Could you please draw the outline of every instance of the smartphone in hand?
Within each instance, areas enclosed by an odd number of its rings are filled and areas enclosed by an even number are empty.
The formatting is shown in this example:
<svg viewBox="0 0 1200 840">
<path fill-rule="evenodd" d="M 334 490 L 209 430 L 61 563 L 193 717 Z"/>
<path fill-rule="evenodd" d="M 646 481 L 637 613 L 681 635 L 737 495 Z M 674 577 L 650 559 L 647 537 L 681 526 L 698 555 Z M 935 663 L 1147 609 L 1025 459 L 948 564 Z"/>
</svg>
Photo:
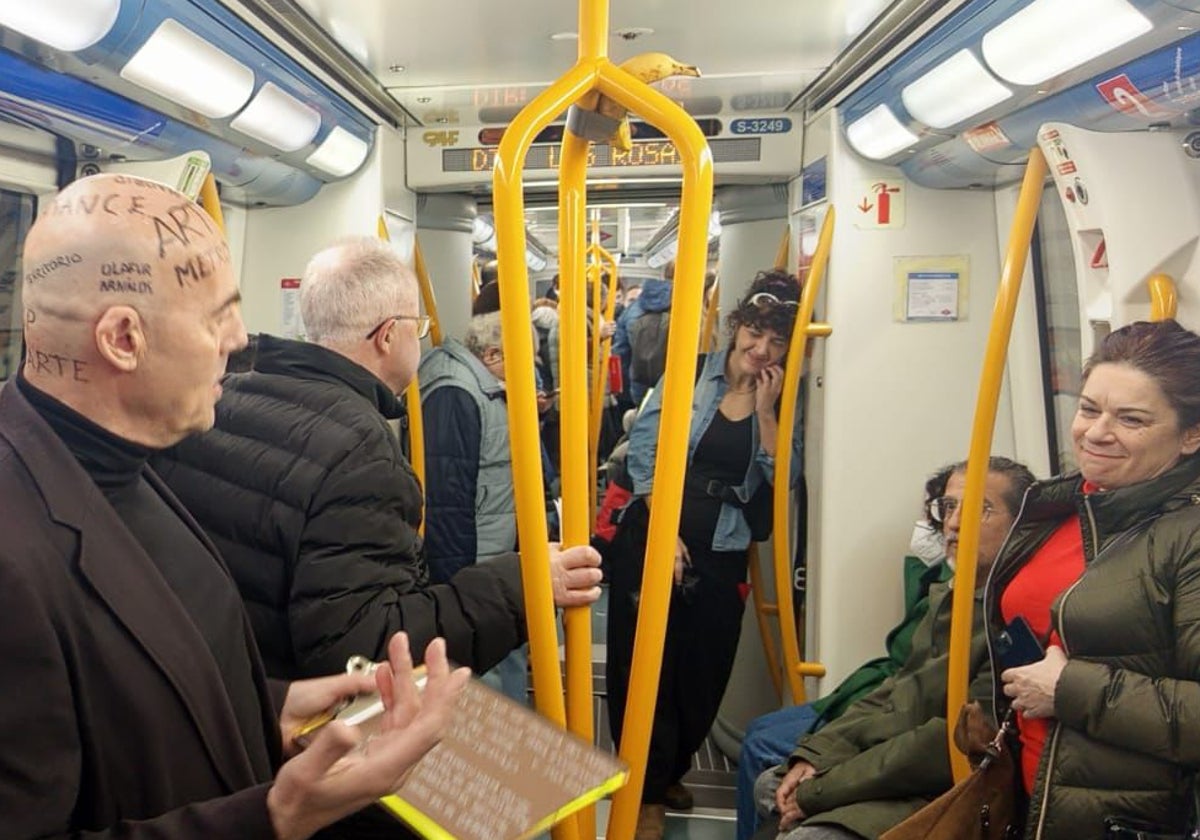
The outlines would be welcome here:
<svg viewBox="0 0 1200 840">
<path fill-rule="evenodd" d="M 1037 662 L 1044 658 L 1045 652 L 1041 642 L 1024 617 L 1019 615 L 1007 624 L 996 640 L 997 658 L 1002 670 L 1019 667 Z"/>
</svg>

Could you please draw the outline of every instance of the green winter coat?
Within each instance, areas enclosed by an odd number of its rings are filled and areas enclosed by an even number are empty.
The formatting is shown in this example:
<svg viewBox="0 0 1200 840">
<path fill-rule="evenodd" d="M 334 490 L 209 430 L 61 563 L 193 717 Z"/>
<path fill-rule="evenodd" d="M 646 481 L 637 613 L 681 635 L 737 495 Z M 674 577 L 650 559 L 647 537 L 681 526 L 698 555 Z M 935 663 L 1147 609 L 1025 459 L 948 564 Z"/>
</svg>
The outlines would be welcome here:
<svg viewBox="0 0 1200 840">
<path fill-rule="evenodd" d="M 798 785 L 796 796 L 800 808 L 810 816 L 804 825 L 837 825 L 872 839 L 905 819 L 952 786 L 946 727 L 946 675 L 949 655 L 952 585 L 938 582 L 930 587 L 928 612 L 912 634 L 912 650 L 903 667 L 836 720 L 800 741 L 789 762 L 808 761 L 819 771 L 816 776 Z M 982 609 L 975 607 L 970 659 L 970 698 L 979 700 L 991 711 L 991 676 L 983 630 Z"/>
<path fill-rule="evenodd" d="M 1154 826 L 1161 833 L 1180 834 L 1190 811 L 1193 775 L 1200 762 L 1200 457 L 1194 455 L 1158 478 L 1129 487 L 1083 496 L 1078 474 L 1031 486 L 985 590 L 989 637 L 1003 627 L 998 600 L 1008 582 L 1064 519 L 1079 512 L 1086 562 L 1084 574 L 1055 601 L 1050 614 L 1070 658 L 1055 687 L 1055 723 L 1047 740 L 1031 796 L 1025 836 L 1042 840 L 1098 840 L 1105 836 L 1105 817 Z M 997 710 L 1006 709 L 1007 701 L 995 686 Z"/>
</svg>

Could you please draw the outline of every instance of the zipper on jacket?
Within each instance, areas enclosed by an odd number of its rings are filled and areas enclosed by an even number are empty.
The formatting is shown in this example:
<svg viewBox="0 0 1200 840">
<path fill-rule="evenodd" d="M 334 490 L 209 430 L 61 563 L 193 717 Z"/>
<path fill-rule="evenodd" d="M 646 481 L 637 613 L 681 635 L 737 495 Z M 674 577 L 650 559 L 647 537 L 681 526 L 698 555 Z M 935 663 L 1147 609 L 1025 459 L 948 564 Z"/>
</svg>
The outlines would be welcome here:
<svg viewBox="0 0 1200 840">
<path fill-rule="evenodd" d="M 1055 759 L 1062 724 L 1056 721 L 1051 741 L 1049 753 L 1044 770 L 1046 782 L 1043 786 L 1036 831 L 1034 835 L 1034 840 L 1041 840 L 1048 809 L 1050 777 Z"/>
<path fill-rule="evenodd" d="M 1090 501 L 1090 497 L 1085 495 L 1083 499 L 1083 505 L 1087 516 L 1092 542 L 1092 560 L 1094 561 L 1099 556 L 1100 550 L 1098 535 L 1098 531 Z"/>
</svg>

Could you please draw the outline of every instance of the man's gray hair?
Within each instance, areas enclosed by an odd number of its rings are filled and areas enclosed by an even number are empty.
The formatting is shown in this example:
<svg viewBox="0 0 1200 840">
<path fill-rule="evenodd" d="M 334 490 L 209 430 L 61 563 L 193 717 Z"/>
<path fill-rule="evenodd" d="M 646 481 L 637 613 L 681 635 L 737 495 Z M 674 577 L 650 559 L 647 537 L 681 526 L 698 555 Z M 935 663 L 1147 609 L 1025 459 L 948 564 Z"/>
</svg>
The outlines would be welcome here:
<svg viewBox="0 0 1200 840">
<path fill-rule="evenodd" d="M 317 344 L 343 344 L 362 339 L 375 326 L 390 316 L 400 314 L 415 304 L 416 283 L 411 271 L 388 243 L 373 237 L 354 237 L 340 240 L 314 256 L 305 268 L 300 291 L 300 308 L 307 339 Z"/>
<path fill-rule="evenodd" d="M 470 352 L 477 357 L 482 358 L 483 353 L 490 347 L 500 347 L 502 331 L 500 311 L 473 316 L 469 321 L 464 338 L 463 343 Z"/>
</svg>

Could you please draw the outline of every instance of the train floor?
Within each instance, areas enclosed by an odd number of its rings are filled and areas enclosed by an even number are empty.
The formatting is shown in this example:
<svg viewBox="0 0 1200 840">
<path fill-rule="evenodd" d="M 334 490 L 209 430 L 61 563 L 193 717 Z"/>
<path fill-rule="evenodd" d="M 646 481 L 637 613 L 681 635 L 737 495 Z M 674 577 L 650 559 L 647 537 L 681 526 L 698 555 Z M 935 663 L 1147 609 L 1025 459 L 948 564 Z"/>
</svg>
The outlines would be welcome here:
<svg viewBox="0 0 1200 840">
<path fill-rule="evenodd" d="M 695 807 L 689 812 L 668 811 L 665 840 L 728 840 L 735 835 L 735 763 L 723 754 L 709 738 L 693 760 L 693 766 L 683 780 L 695 798 Z M 593 634 L 594 716 L 597 745 L 615 752 L 609 731 L 604 672 L 606 651 L 605 636 L 608 591 L 606 586 L 601 598 L 593 608 Z M 597 806 L 597 823 L 600 838 L 607 822 L 610 803 L 606 799 Z"/>
</svg>

